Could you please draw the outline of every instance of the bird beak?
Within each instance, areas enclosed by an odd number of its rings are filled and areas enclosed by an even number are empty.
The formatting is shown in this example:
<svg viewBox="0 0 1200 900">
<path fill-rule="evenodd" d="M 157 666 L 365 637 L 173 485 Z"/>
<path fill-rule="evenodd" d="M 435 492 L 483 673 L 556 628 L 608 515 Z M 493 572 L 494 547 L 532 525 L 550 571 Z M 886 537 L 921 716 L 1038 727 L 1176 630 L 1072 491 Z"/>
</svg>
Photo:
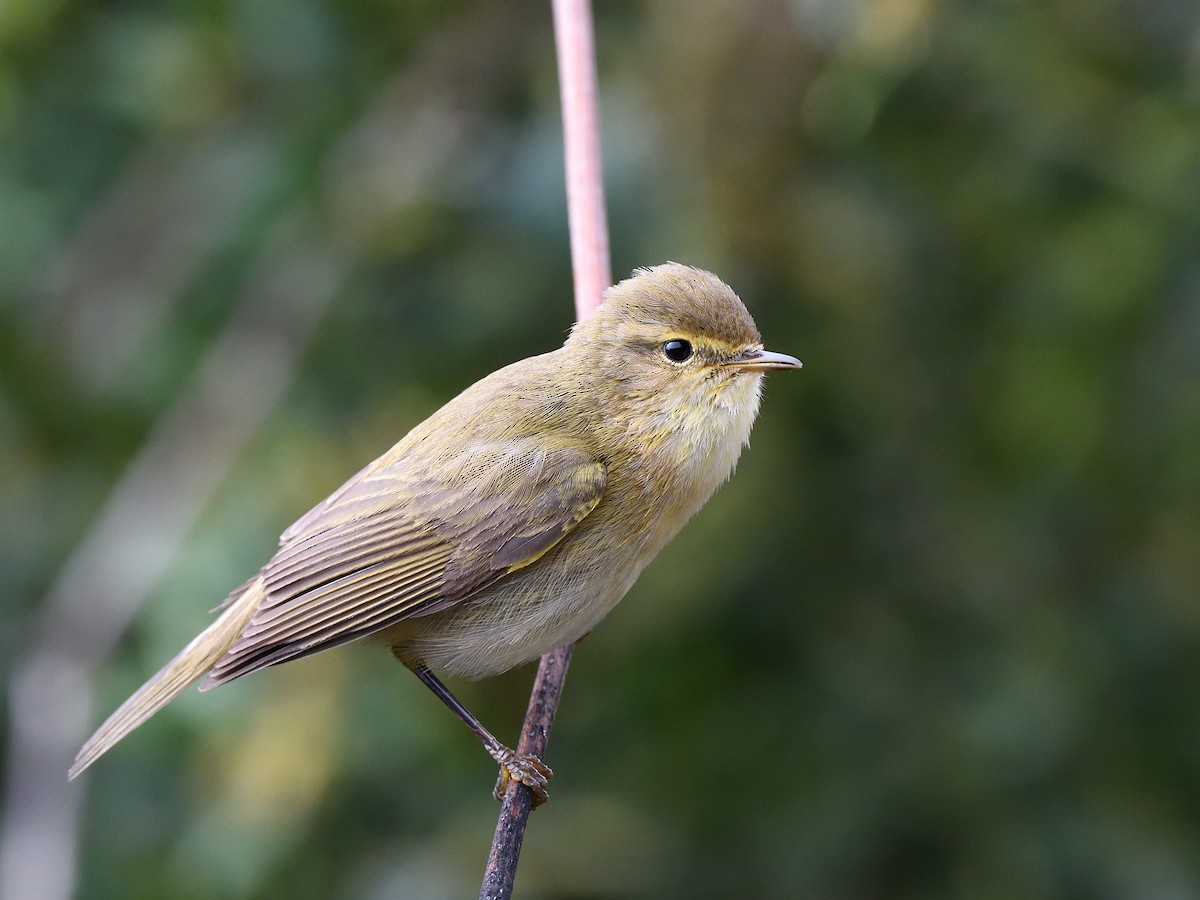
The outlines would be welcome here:
<svg viewBox="0 0 1200 900">
<path fill-rule="evenodd" d="M 748 372 L 757 371 L 799 369 L 803 366 L 799 359 L 785 354 L 762 350 L 749 349 L 738 356 L 724 363 L 725 366 Z"/>
</svg>

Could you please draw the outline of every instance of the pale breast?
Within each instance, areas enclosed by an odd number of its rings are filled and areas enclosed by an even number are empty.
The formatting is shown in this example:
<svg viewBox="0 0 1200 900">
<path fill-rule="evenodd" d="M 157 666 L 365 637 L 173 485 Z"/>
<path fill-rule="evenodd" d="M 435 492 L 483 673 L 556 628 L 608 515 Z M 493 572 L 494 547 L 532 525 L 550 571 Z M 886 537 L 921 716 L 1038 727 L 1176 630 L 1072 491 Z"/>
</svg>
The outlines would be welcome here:
<svg viewBox="0 0 1200 900">
<path fill-rule="evenodd" d="M 614 461 L 604 499 L 580 525 L 541 559 L 452 608 L 402 622 L 384 635 L 407 654 L 421 658 L 435 668 L 472 678 L 489 676 L 516 667 L 589 632 L 628 592 L 642 570 L 730 475 L 748 437 L 758 406 L 760 376 L 748 376 L 732 381 L 717 404 L 705 407 L 705 421 L 679 428 L 677 419 L 641 436 L 642 455 L 621 463 Z"/>
</svg>

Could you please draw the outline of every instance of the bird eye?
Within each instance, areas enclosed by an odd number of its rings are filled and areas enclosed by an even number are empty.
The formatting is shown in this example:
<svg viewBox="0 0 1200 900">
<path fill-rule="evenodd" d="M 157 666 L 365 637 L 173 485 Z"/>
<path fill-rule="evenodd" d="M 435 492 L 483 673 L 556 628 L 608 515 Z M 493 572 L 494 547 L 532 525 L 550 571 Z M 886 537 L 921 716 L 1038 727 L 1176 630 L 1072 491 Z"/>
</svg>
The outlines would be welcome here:
<svg viewBox="0 0 1200 900">
<path fill-rule="evenodd" d="M 692 345 L 689 341 L 681 339 L 672 339 L 663 343 L 662 350 L 665 356 L 671 361 L 677 363 L 683 363 L 693 355 L 693 349 Z"/>
</svg>

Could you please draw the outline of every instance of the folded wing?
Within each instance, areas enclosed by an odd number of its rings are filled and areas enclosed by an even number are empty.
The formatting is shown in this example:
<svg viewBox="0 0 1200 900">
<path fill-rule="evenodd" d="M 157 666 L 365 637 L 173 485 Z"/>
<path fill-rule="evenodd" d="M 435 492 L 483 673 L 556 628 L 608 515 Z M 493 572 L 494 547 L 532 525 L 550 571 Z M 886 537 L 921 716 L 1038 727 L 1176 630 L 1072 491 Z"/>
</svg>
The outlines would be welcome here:
<svg viewBox="0 0 1200 900">
<path fill-rule="evenodd" d="M 433 467 L 410 457 L 367 468 L 285 532 L 284 544 L 262 571 L 265 596 L 239 636 L 212 668 L 201 688 L 211 687 L 264 667 L 326 649 L 381 630 L 411 616 L 426 615 L 463 601 L 514 571 L 535 562 L 588 516 L 602 498 L 606 481 L 605 465 L 577 446 L 546 449 L 544 441 L 531 439 L 468 445 Z M 427 476 L 432 469 L 442 474 L 437 480 Z"/>
</svg>

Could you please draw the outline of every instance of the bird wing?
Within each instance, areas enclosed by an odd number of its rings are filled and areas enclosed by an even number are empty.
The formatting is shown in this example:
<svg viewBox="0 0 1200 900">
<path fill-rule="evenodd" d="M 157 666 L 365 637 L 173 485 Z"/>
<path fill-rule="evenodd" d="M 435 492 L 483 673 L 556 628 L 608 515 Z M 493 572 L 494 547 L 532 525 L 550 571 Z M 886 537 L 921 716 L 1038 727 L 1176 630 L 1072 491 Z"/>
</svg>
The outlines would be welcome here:
<svg viewBox="0 0 1200 900">
<path fill-rule="evenodd" d="M 464 600 L 513 571 L 535 562 L 580 523 L 600 502 L 606 483 L 606 467 L 589 453 L 574 447 L 547 449 L 542 441 L 531 439 L 469 445 L 431 465 L 404 458 L 366 468 L 288 530 L 285 543 L 262 571 L 265 595 L 251 619 L 223 657 L 213 667 L 202 688 L 211 687 L 272 664 L 303 656 L 382 630 L 403 619 L 434 612 Z M 430 479 L 429 470 L 444 474 Z"/>
<path fill-rule="evenodd" d="M 336 506 L 348 492 L 387 464 L 390 454 L 384 454 L 365 466 L 327 497 L 287 528 L 280 536 L 278 543 L 282 546 L 313 530 L 328 513 L 331 508 Z"/>
</svg>

